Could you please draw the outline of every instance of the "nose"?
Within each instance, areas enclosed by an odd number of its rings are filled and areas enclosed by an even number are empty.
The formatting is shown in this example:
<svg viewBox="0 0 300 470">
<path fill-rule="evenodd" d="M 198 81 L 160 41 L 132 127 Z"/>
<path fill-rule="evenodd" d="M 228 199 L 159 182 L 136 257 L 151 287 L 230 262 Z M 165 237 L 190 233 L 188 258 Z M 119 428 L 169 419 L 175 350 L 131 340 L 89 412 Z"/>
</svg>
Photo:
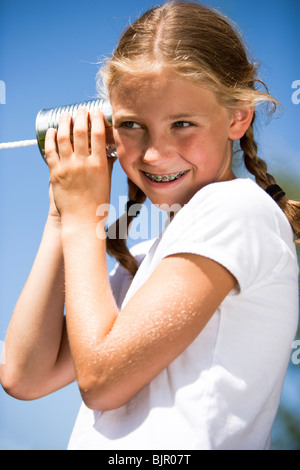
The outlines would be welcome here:
<svg viewBox="0 0 300 470">
<path fill-rule="evenodd" d="M 176 152 L 173 145 L 169 140 L 167 136 L 162 136 L 154 139 L 149 136 L 147 140 L 143 154 L 143 161 L 148 164 L 152 166 L 158 166 L 161 162 L 165 162 L 170 159 L 174 158 Z"/>
<path fill-rule="evenodd" d="M 154 165 L 159 163 L 162 160 L 163 156 L 161 152 L 157 148 L 151 147 L 149 147 L 144 151 L 143 158 L 144 163 L 146 163 L 150 165 Z"/>
</svg>

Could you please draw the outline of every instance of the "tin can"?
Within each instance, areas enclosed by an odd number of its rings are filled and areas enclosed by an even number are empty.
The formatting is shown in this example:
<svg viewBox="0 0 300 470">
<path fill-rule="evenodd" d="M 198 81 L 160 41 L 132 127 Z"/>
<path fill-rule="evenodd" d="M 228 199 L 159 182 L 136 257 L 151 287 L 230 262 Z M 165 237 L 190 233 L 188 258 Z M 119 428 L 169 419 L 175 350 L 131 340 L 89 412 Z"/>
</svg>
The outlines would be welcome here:
<svg viewBox="0 0 300 470">
<path fill-rule="evenodd" d="M 59 107 L 40 110 L 36 118 L 36 135 L 39 149 L 43 158 L 46 163 L 45 148 L 45 138 L 47 130 L 50 128 L 58 129 L 60 118 L 62 114 L 66 112 L 70 114 L 74 120 L 79 107 L 85 106 L 89 112 L 98 107 L 103 113 L 110 125 L 112 126 L 112 109 L 109 101 L 102 99 L 96 99 L 69 105 L 61 106 Z M 113 142 L 107 142 L 107 157 L 116 157 L 117 155 Z"/>
</svg>

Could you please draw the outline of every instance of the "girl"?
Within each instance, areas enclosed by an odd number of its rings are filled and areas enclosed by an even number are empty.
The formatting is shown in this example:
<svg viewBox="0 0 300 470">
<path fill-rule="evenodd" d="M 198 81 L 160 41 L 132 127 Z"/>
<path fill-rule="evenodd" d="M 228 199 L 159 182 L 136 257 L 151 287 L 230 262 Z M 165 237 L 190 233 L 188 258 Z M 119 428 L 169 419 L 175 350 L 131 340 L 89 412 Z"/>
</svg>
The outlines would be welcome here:
<svg viewBox="0 0 300 470">
<path fill-rule="evenodd" d="M 226 18 L 196 2 L 173 1 L 151 9 L 125 31 L 115 52 L 101 72 L 113 110 L 113 135 L 120 164 L 129 178 L 129 204 L 142 203 L 146 198 L 170 211 L 171 221 L 158 239 L 138 246 L 130 254 L 122 240 L 107 240 L 100 208 L 109 204 L 113 160 L 106 157 L 105 119 L 99 110 L 89 115 L 85 109 L 79 110 L 74 126 L 69 115 L 62 116 L 58 132 L 49 129 L 46 141 L 46 154 L 50 172 L 50 210 L 40 248 L 28 280 L 16 307 L 6 338 L 6 364 L 1 371 L 2 386 L 13 396 L 23 399 L 34 399 L 52 392 L 77 379 L 83 403 L 69 443 L 69 449 L 267 449 L 297 324 L 298 310 L 298 270 L 294 242 L 300 233 L 299 203 L 288 200 L 258 155 L 253 130 L 257 103 L 268 102 L 275 107 L 276 99 L 256 89 L 256 67 L 249 60 L 238 34 Z M 236 178 L 232 169 L 233 142 L 239 142 L 247 168 L 257 181 Z M 118 259 L 119 264 L 110 278 L 107 271 L 106 249 Z"/>
</svg>

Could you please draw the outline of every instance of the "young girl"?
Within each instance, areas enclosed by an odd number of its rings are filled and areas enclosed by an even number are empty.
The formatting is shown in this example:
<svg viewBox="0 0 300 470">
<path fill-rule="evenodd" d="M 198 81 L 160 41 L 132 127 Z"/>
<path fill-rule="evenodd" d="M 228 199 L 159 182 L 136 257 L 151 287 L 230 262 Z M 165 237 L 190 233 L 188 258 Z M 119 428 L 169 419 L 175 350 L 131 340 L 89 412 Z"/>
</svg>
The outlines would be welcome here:
<svg viewBox="0 0 300 470">
<path fill-rule="evenodd" d="M 70 116 L 63 115 L 58 131 L 48 130 L 46 142 L 46 154 L 50 172 L 50 210 L 41 245 L 30 275 L 18 302 L 6 338 L 6 364 L 1 371 L 2 386 L 13 396 L 23 399 L 39 398 L 76 380 L 84 400 L 69 443 L 71 449 L 267 449 L 296 330 L 298 314 L 298 269 L 294 243 L 300 232 L 300 204 L 289 200 L 267 170 L 266 164 L 259 158 L 253 130 L 256 106 L 263 101 L 276 106 L 276 100 L 256 88 L 256 67 L 249 60 L 237 32 L 222 15 L 195 2 L 173 1 L 150 10 L 128 28 L 103 73 L 113 111 L 113 135 L 119 161 L 128 177 L 130 203 L 142 203 L 146 198 L 169 211 L 171 221 L 158 239 L 138 245 L 130 254 L 122 240 L 106 240 L 105 225 L 98 209 L 109 203 L 113 160 L 106 157 L 106 123 L 100 110 L 89 115 L 85 108 L 79 111 L 73 127 Z M 239 142 L 247 168 L 257 180 L 236 178 L 232 169 L 233 142 Z M 110 278 L 107 272 L 106 249 L 120 261 Z"/>
</svg>

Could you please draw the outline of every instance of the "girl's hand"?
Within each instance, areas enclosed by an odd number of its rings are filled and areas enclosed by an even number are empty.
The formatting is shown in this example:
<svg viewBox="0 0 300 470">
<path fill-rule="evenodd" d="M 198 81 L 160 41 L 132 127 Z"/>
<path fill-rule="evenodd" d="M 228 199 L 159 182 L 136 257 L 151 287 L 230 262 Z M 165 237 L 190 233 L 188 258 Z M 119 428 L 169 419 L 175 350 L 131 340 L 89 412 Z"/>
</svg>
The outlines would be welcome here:
<svg viewBox="0 0 300 470">
<path fill-rule="evenodd" d="M 54 202 L 63 224 L 74 224 L 99 223 L 96 213 L 99 204 L 109 204 L 110 200 L 111 174 L 114 159 L 108 159 L 106 153 L 106 138 L 104 117 L 100 110 L 94 110 L 90 116 L 86 108 L 80 108 L 77 113 L 75 124 L 72 133 L 72 119 L 70 115 L 66 114 L 61 117 L 58 131 L 49 128 L 46 136 L 45 151 L 50 172 L 50 183 L 53 190 Z M 89 130 L 91 135 L 89 140 Z"/>
</svg>

